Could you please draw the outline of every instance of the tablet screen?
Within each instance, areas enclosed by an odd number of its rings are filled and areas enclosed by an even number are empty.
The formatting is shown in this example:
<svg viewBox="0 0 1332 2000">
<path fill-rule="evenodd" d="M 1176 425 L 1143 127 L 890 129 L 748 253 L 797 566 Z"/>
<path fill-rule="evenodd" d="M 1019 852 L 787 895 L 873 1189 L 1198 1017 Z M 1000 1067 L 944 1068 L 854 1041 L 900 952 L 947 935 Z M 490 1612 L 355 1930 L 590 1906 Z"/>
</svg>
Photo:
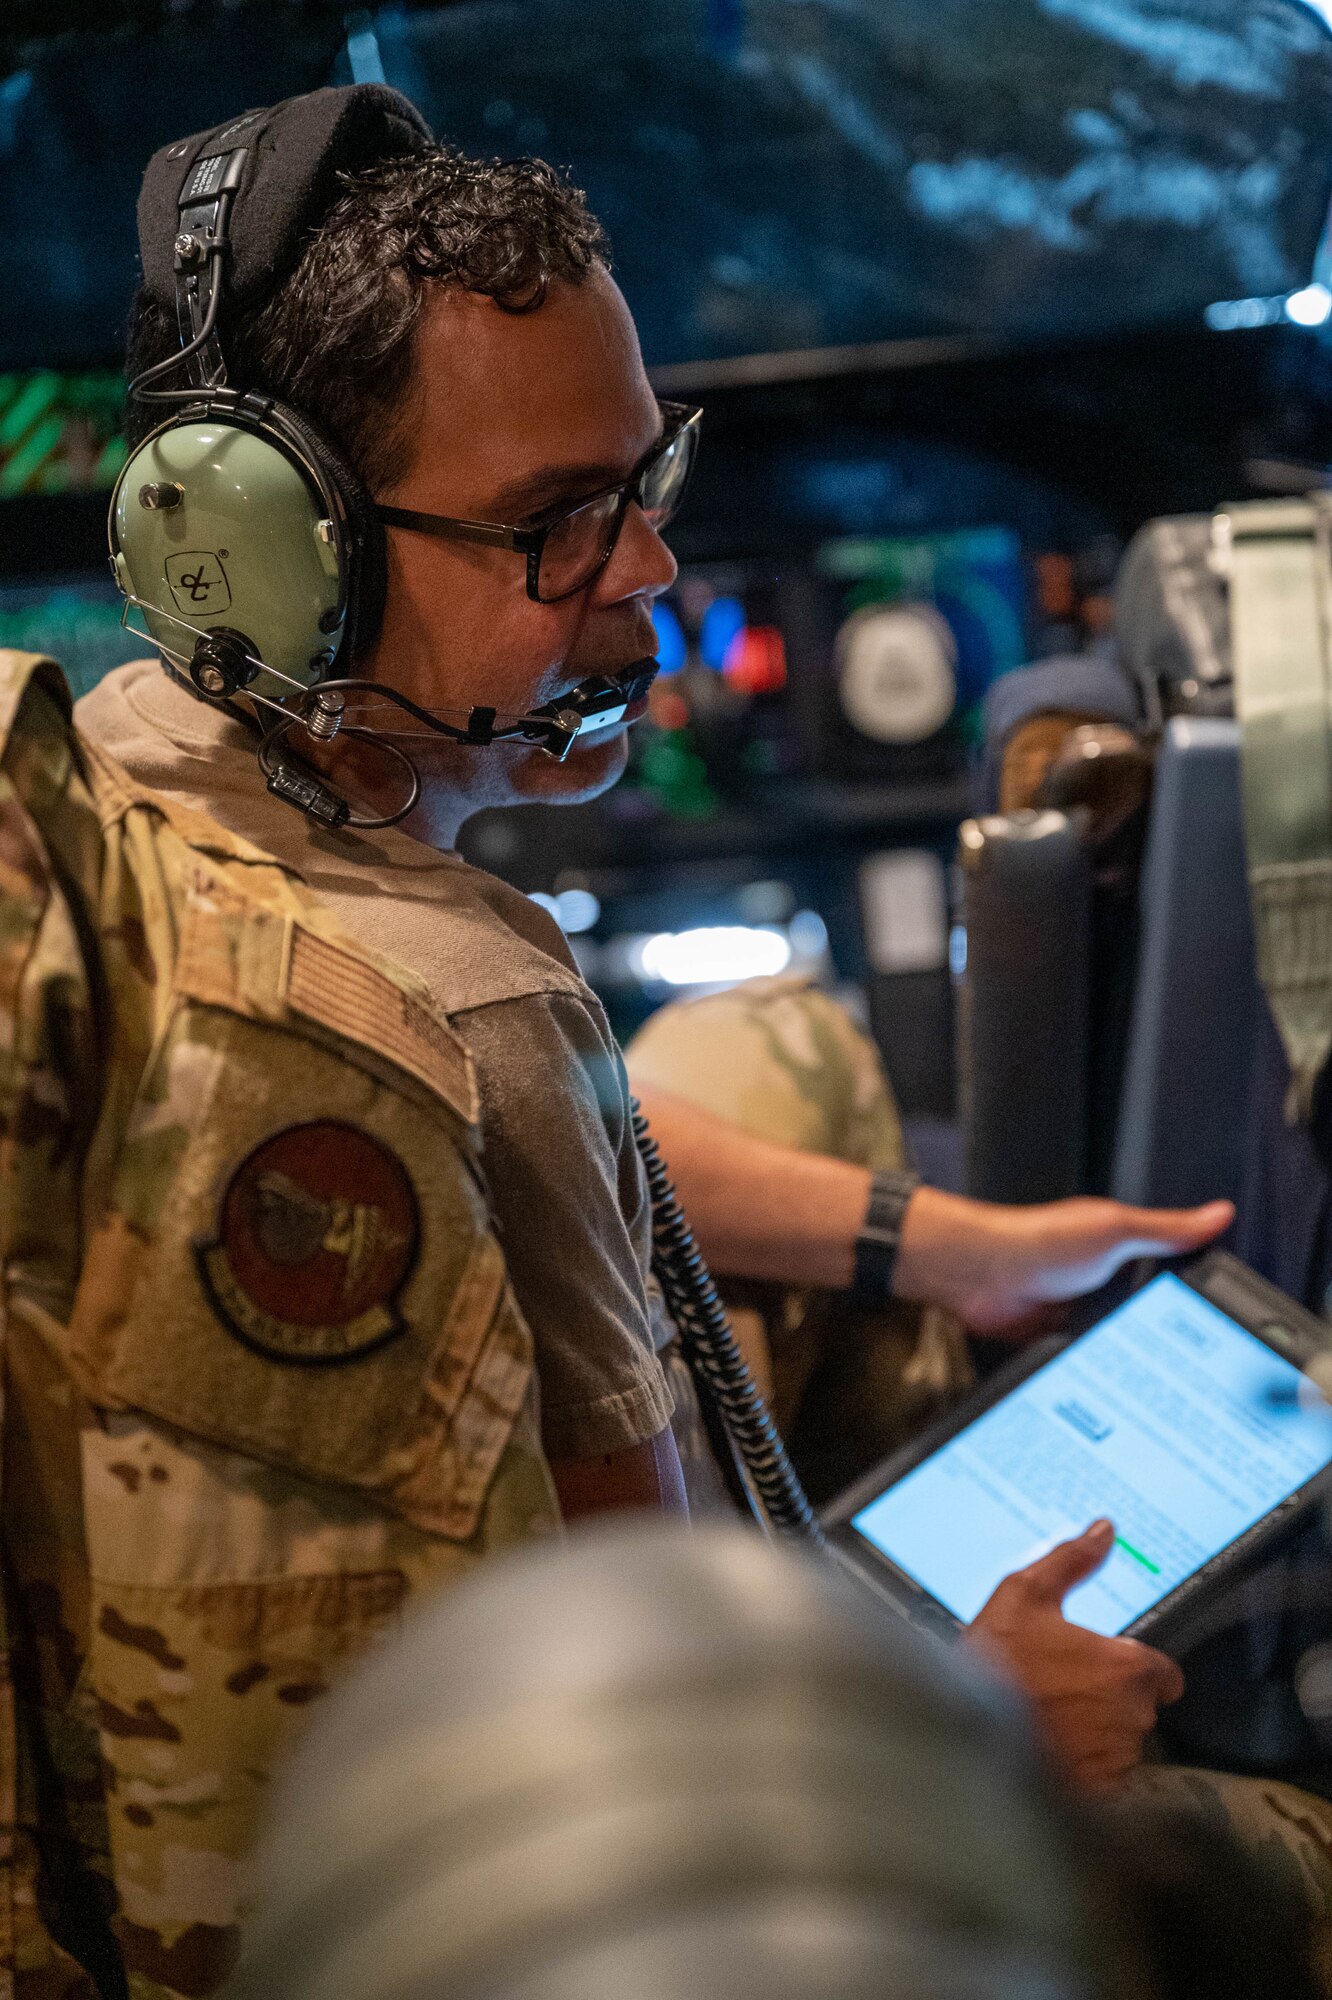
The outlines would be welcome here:
<svg viewBox="0 0 1332 2000">
<path fill-rule="evenodd" d="M 1002 1579 L 1104 1516 L 1115 1526 L 1115 1543 L 1103 1567 L 1065 1600 L 1067 1618 L 1101 1634 L 1119 1634 L 1332 1461 L 1332 1411 L 1297 1368 L 1172 1274 L 1162 1274 L 852 1517 L 852 1527 L 964 1622 L 970 1622 Z"/>
</svg>

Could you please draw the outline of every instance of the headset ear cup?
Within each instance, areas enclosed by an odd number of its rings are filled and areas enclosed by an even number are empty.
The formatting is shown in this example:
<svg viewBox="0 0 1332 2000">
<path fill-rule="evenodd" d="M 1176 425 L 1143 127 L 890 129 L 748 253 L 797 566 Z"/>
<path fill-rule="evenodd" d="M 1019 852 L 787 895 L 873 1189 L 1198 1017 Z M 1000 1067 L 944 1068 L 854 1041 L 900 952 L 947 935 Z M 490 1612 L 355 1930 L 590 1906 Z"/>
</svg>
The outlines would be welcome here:
<svg viewBox="0 0 1332 2000">
<path fill-rule="evenodd" d="M 376 639 L 382 622 L 386 584 L 385 534 L 370 494 L 351 465 L 340 452 L 304 415 L 285 404 L 275 404 L 268 419 L 289 428 L 341 501 L 348 524 L 349 562 L 346 627 L 333 672 L 349 672 L 358 654 Z"/>
</svg>

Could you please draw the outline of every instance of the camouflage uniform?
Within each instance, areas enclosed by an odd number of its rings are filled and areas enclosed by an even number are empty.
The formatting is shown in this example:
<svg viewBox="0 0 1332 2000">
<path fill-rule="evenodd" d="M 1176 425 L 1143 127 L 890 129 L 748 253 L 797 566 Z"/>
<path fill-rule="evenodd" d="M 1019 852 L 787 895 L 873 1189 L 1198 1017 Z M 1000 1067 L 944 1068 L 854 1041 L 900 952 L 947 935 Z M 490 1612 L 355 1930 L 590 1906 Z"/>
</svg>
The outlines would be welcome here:
<svg viewBox="0 0 1332 2000">
<path fill-rule="evenodd" d="M 837 1004 L 805 978 L 788 976 L 749 982 L 722 994 L 669 1005 L 652 1016 L 626 1052 L 631 1080 L 686 1097 L 762 1138 L 877 1168 L 903 1164 L 901 1124 L 874 1047 Z M 880 1313 L 866 1312 L 843 1294 L 725 1280 L 724 1295 L 759 1370 L 770 1365 L 776 1415 L 800 1469 L 828 1494 L 893 1449 L 969 1385 L 971 1374 L 963 1331 L 956 1319 L 936 1308 L 898 1304 Z M 1289 1783 L 1154 1763 L 1142 1766 L 1123 1796 L 1122 1809 L 1131 1813 L 1137 1801 L 1183 1809 L 1229 1829 L 1307 1900 L 1322 1921 L 1332 1991 L 1332 1804 Z"/>
<path fill-rule="evenodd" d="M 1140 1804 L 1196 1815 L 1212 1827 L 1228 1831 L 1288 1889 L 1311 1907 L 1318 1919 L 1320 1957 L 1328 1987 L 1332 1993 L 1332 1803 L 1291 1783 L 1175 1765 L 1146 1763 L 1137 1770 L 1115 1804 L 1130 1819 Z"/>
<path fill-rule="evenodd" d="M 247 842 L 142 790 L 73 731 L 60 672 L 32 658 L 0 654 L 0 1099 L 3 1128 L 5 1641 L 13 1678 L 0 1699 L 5 1836 L 0 1891 L 0 1995 L 206 1995 L 228 1971 L 244 1894 L 242 1872 L 273 1764 L 341 1662 L 394 1622 L 408 1599 L 467 1573 L 488 1549 L 557 1527 L 558 1513 L 538 1440 L 530 1337 L 509 1292 L 476 1167 L 472 1078 L 463 1047 L 415 987 L 348 940 L 301 886 Z"/>
<path fill-rule="evenodd" d="M 874 1046 L 838 1004 L 801 975 L 750 981 L 727 992 L 664 1007 L 650 1018 L 625 1053 L 631 1081 L 673 1092 L 771 1142 L 837 1157 L 874 1170 L 904 1166 L 907 1155 L 900 1120 Z M 892 1302 L 881 1308 L 860 1307 L 847 1293 L 727 1279 L 722 1288 L 739 1337 L 771 1396 L 775 1417 L 814 1496 L 827 1498 L 910 1436 L 971 1383 L 972 1372 L 962 1327 L 953 1316 L 938 1307 Z"/>
</svg>

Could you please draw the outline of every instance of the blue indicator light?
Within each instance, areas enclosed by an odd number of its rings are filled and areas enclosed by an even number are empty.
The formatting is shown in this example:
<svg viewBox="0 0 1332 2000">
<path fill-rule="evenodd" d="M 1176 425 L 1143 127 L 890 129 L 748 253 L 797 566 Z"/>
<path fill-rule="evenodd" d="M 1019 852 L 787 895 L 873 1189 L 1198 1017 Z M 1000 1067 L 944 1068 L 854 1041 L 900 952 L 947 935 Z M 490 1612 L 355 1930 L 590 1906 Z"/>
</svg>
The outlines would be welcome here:
<svg viewBox="0 0 1332 2000">
<path fill-rule="evenodd" d="M 715 671 L 720 672 L 731 645 L 746 623 L 744 608 L 739 599 L 722 595 L 712 601 L 703 617 L 699 635 L 699 651 L 704 664 Z"/>
<path fill-rule="evenodd" d="M 659 672 L 663 676 L 669 676 L 679 672 L 685 663 L 687 648 L 683 630 L 675 613 L 666 603 L 657 602 L 652 613 L 656 635 Z"/>
</svg>

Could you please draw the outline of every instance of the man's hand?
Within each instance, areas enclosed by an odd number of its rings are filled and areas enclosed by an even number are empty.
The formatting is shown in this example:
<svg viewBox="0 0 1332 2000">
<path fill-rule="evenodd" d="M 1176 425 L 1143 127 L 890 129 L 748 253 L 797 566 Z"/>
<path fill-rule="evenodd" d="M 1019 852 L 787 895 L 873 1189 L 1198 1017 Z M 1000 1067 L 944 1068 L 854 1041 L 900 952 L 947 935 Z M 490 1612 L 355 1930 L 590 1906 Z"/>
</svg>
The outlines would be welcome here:
<svg viewBox="0 0 1332 2000">
<path fill-rule="evenodd" d="M 1147 1210 L 1096 1198 L 1076 1198 L 1038 1206 L 1013 1207 L 977 1202 L 922 1186 L 911 1199 L 906 1212 L 894 1283 L 897 1294 L 949 1306 L 974 1332 L 1022 1335 L 1039 1326 L 1043 1308 L 1099 1288 L 1126 1262 L 1140 1256 L 1170 1256 L 1197 1250 L 1220 1234 L 1233 1218 L 1233 1204 L 1220 1200 L 1192 1210 Z"/>
<path fill-rule="evenodd" d="M 1100 1567 L 1113 1546 L 1114 1530 L 1109 1521 L 1098 1521 L 1081 1536 L 1056 1546 L 1037 1562 L 1002 1581 L 972 1624 L 967 1639 L 1017 1682 L 1033 1702 L 1048 1742 L 1067 1773 L 1088 1790 L 1107 1790 L 1121 1783 L 1140 1761 L 1143 1739 L 1154 1725 L 1158 1708 L 1180 1699 L 1185 1679 L 1174 1661 L 1134 1640 L 1096 1635 L 1064 1619 L 1061 1606 L 1068 1591 Z"/>
</svg>

